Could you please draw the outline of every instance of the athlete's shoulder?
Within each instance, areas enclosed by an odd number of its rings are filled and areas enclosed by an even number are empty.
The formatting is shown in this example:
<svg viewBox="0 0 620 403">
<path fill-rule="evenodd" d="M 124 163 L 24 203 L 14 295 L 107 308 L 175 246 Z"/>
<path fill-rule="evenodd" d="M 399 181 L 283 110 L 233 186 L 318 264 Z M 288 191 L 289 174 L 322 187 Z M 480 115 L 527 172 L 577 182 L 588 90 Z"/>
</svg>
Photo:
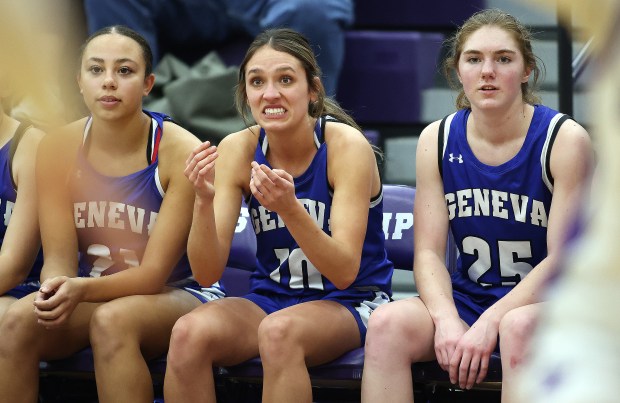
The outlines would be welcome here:
<svg viewBox="0 0 620 403">
<path fill-rule="evenodd" d="M 168 154 L 183 156 L 182 157 L 183 162 L 189 153 L 200 144 L 199 138 L 185 128 L 172 121 L 165 120 L 161 123 L 162 127 L 162 130 L 159 147 L 159 156 L 163 156 L 165 159 Z"/>
<path fill-rule="evenodd" d="M 328 146 L 329 152 L 338 154 L 350 150 L 357 152 L 364 150 L 372 150 L 369 142 L 363 134 L 357 129 L 347 124 L 336 121 L 327 120 L 323 127 L 324 132 L 323 134 L 325 142 Z"/>
<path fill-rule="evenodd" d="M 49 148 L 67 147 L 67 149 L 79 146 L 82 140 L 84 131 L 89 118 L 85 117 L 69 123 L 49 130 L 47 134 L 42 136 L 40 140 L 40 147 L 44 149 Z"/>
<path fill-rule="evenodd" d="M 436 146 L 438 141 L 439 131 L 442 122 L 442 118 L 427 125 L 421 132 L 418 139 L 418 147 L 432 147 Z"/>
<path fill-rule="evenodd" d="M 221 155 L 234 154 L 243 158 L 247 156 L 253 156 L 257 146 L 260 134 L 260 126 L 255 125 L 239 131 L 231 133 L 224 137 L 218 144 L 218 153 Z"/>
</svg>

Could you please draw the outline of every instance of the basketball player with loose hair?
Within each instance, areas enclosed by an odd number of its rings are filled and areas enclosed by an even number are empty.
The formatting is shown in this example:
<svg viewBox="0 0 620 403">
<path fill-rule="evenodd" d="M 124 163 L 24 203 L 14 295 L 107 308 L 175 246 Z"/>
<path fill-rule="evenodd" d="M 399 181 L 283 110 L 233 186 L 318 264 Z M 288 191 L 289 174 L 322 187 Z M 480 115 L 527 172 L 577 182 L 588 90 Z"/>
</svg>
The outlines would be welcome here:
<svg viewBox="0 0 620 403">
<path fill-rule="evenodd" d="M 312 391 L 307 367 L 328 362 L 364 343 L 367 317 L 375 307 L 389 300 L 393 266 L 386 256 L 382 226 L 382 186 L 373 149 L 349 116 L 325 95 L 318 66 L 308 41 L 301 35 L 289 29 L 275 29 L 260 34 L 250 46 L 239 70 L 237 108 L 250 113 L 256 124 L 226 137 L 217 148 L 205 142 L 188 157 L 186 174 L 194 184 L 196 199 L 188 252 L 196 278 L 204 282 L 216 281 L 223 274 L 242 200 L 246 198 L 257 241 L 257 267 L 251 278 L 250 294 L 238 298 L 225 298 L 206 305 L 181 318 L 173 328 L 164 387 L 165 402 L 185 402 L 190 395 L 195 402 L 216 402 L 212 365 L 233 365 L 260 355 L 264 371 L 263 402 L 312 402 Z"/>
<path fill-rule="evenodd" d="M 538 72 L 527 29 L 512 16 L 499 10 L 491 9 L 476 13 L 465 22 L 450 42 L 451 50 L 446 63 L 462 87 L 455 113 L 426 127 L 420 136 L 416 157 L 417 188 L 414 212 L 414 275 L 419 297 L 394 302 L 378 309 L 371 317 L 366 345 L 362 389 L 362 401 L 412 402 L 413 398 L 411 366 L 413 362 L 436 360 L 449 375 L 450 382 L 467 390 L 485 379 L 491 353 L 499 347 L 502 359 L 502 400 L 507 402 L 514 374 L 523 357 L 524 345 L 535 322 L 541 305 L 537 293 L 559 253 L 563 238 L 587 185 L 592 157 L 591 143 L 587 131 L 566 116 L 538 103 L 531 93 L 528 82 Z M 459 250 L 456 270 L 449 274 L 445 262 L 446 243 L 450 231 Z"/>
</svg>

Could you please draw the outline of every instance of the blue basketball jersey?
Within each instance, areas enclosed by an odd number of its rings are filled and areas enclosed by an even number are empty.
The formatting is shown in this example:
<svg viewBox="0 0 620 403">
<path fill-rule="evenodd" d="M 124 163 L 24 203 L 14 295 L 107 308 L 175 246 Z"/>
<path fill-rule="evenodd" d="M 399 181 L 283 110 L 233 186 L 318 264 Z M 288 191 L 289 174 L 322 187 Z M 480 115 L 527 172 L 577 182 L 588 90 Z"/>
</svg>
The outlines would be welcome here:
<svg viewBox="0 0 620 403">
<path fill-rule="evenodd" d="M 466 136 L 466 126 L 471 110 L 465 109 L 448 116 L 440 128 L 440 165 L 451 230 L 459 251 L 456 270 L 452 275 L 453 288 L 472 297 L 478 304 L 489 306 L 507 293 L 527 275 L 547 254 L 547 224 L 553 189 L 553 179 L 550 174 L 549 160 L 554 139 L 560 126 L 568 117 L 542 105 L 535 105 L 534 114 L 522 147 L 512 159 L 498 166 L 489 166 L 478 160 L 469 146 Z"/>
<path fill-rule="evenodd" d="M 10 153 L 11 143 L 15 140 L 11 138 L 0 150 L 0 214 L 0 245 L 3 241 L 9 224 L 13 209 L 17 196 L 17 192 L 15 189 L 10 167 Z M 31 269 L 24 283 L 39 282 L 40 274 L 43 263 L 43 256 L 40 250 Z"/>
<path fill-rule="evenodd" d="M 80 277 L 96 277 L 112 274 L 134 266 L 138 266 L 143 256 L 164 196 L 158 173 L 158 146 L 163 133 L 163 121 L 170 119 L 165 115 L 153 112 L 144 111 L 152 120 L 148 157 L 150 166 L 126 176 L 116 177 L 105 176 L 94 170 L 87 160 L 82 148 L 78 154 L 76 169 L 72 179 L 71 192 L 74 209 L 74 217 L 80 252 Z M 169 283 L 175 282 L 191 278 L 191 271 L 187 256 L 183 255 L 168 279 Z M 88 135 L 92 121 L 88 119 L 84 132 L 84 143 Z"/>
<path fill-rule="evenodd" d="M 257 268 L 251 277 L 251 292 L 270 292 L 293 296 L 303 296 L 324 294 L 332 292 L 355 293 L 362 291 L 382 291 L 391 296 L 390 288 L 393 266 L 387 257 L 384 245 L 385 237 L 382 227 L 383 211 L 382 192 L 369 202 L 368 221 L 359 274 L 348 290 L 340 291 L 312 265 L 277 214 L 266 209 L 254 198 L 250 197 L 248 204 L 251 219 L 257 238 Z M 333 193 L 328 181 L 327 172 L 327 146 L 324 140 L 325 117 L 317 120 L 314 132 L 314 136 L 317 152 L 307 170 L 294 180 L 296 197 L 305 207 L 318 226 L 326 233 L 330 235 L 330 216 Z M 268 146 L 268 139 L 262 128 L 255 153 L 255 162 L 270 166 L 266 158 Z"/>
</svg>

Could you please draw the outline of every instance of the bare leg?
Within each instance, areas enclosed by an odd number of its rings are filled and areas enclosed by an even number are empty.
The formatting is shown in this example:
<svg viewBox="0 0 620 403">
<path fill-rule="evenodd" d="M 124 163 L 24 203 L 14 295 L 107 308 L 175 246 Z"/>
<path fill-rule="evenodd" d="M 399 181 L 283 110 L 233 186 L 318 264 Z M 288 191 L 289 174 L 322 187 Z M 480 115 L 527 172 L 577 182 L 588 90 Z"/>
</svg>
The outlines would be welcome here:
<svg viewBox="0 0 620 403">
<path fill-rule="evenodd" d="M 540 311 L 543 304 L 539 303 L 520 307 L 506 313 L 500 322 L 499 334 L 500 336 L 500 347 L 502 362 L 502 402 L 506 403 L 510 402 L 510 396 L 514 396 L 512 389 L 516 375 L 525 357 L 531 336 L 533 334 Z"/>
<path fill-rule="evenodd" d="M 360 346 L 360 336 L 357 323 L 349 310 L 342 305 L 332 301 L 314 301 L 299 304 L 274 313 L 263 320 L 259 328 L 259 348 L 264 371 L 263 402 L 312 402 L 312 391 L 307 366 L 313 366 L 328 362 L 348 351 Z"/>
<path fill-rule="evenodd" d="M 100 402 L 153 402 L 152 381 L 146 360 L 158 357 L 166 353 L 172 328 L 177 319 L 201 304 L 197 298 L 185 291 L 168 287 L 162 294 L 152 295 L 138 295 L 119 298 L 101 305 L 94 313 L 91 323 L 90 335 L 94 356 L 98 395 Z"/>
<path fill-rule="evenodd" d="M 10 305 L 14 303 L 17 299 L 13 297 L 9 296 L 1 296 L 0 299 L 0 320 L 4 314 L 8 309 Z"/>
<path fill-rule="evenodd" d="M 365 350 L 365 358 L 362 383 L 362 402 L 413 402 L 413 384 L 411 366 L 413 362 L 434 360 L 435 356 L 434 349 L 434 336 L 435 330 L 433 322 L 425 305 L 418 297 L 404 300 L 393 302 L 380 307 L 374 311 L 370 318 Z"/>
<path fill-rule="evenodd" d="M 77 306 L 66 325 L 58 329 L 48 330 L 38 324 L 33 309 L 34 293 L 13 303 L 8 309 L 0 322 L 0 334 L 2 334 L 2 343 L 0 343 L 0 396 L 1 402 L 36 402 L 38 397 L 38 384 L 39 378 L 38 364 L 41 359 L 57 359 L 66 357 L 88 345 L 88 325 L 92 312 L 97 304 L 82 303 Z"/>
<path fill-rule="evenodd" d="M 166 403 L 187 402 L 188 396 L 192 396 L 192 402 L 216 402 L 215 389 L 212 368 L 214 364 L 223 365 L 235 365 L 258 355 L 258 345 L 257 330 L 262 319 L 266 316 L 265 312 L 253 303 L 245 299 L 232 297 L 210 302 L 201 306 L 178 320 L 173 329 L 168 356 L 164 387 Z"/>
</svg>

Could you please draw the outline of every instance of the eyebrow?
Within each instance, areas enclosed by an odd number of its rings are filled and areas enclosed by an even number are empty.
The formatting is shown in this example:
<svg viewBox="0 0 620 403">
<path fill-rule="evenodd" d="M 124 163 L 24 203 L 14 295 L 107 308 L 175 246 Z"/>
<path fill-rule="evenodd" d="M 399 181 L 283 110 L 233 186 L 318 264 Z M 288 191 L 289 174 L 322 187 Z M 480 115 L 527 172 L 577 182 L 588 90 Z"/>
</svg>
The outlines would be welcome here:
<svg viewBox="0 0 620 403">
<path fill-rule="evenodd" d="M 288 66 L 284 66 L 276 69 L 276 72 L 291 71 L 295 72 L 295 71 L 292 67 Z M 259 73 L 263 71 L 263 69 L 259 68 L 255 68 L 248 70 L 247 75 L 252 74 Z"/>
<path fill-rule="evenodd" d="M 502 54 L 506 53 L 511 54 L 516 54 L 517 52 L 513 50 L 509 49 L 502 49 L 492 52 L 495 54 Z M 472 49 L 468 50 L 466 50 L 461 53 L 464 54 L 480 54 L 484 52 L 478 50 Z"/>
<path fill-rule="evenodd" d="M 118 58 L 120 59 L 116 59 L 113 61 L 117 64 L 128 63 L 126 62 L 136 63 L 133 59 L 129 58 Z M 87 60 L 93 61 L 99 63 L 104 63 L 104 59 L 97 57 L 91 57 Z"/>
</svg>

